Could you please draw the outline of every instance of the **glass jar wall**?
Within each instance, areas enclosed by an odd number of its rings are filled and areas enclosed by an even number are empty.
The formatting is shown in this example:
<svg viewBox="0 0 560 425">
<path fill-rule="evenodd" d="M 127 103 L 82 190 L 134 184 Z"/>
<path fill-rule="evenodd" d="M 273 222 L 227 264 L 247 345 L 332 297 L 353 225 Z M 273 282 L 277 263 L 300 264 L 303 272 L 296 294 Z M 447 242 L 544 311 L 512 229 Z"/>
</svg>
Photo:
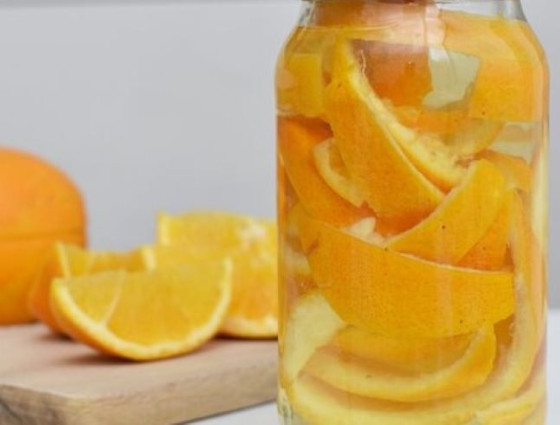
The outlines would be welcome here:
<svg viewBox="0 0 560 425">
<path fill-rule="evenodd" d="M 548 76 L 544 54 L 517 1 L 445 1 L 318 0 L 305 2 L 300 22 L 282 51 L 277 70 L 278 130 L 278 210 L 280 231 L 281 320 L 279 409 L 283 425 L 453 425 L 470 424 L 545 425 L 544 351 L 546 313 Z"/>
</svg>

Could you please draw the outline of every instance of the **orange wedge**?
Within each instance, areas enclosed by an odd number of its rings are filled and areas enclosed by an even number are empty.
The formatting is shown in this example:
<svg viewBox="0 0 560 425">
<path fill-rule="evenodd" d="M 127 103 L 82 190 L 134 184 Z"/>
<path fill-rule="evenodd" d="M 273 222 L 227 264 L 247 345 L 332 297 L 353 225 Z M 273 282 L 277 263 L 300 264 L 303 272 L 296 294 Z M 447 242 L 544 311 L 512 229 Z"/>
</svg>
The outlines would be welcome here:
<svg viewBox="0 0 560 425">
<path fill-rule="evenodd" d="M 478 241 L 457 264 L 461 267 L 489 270 L 499 270 L 503 268 L 505 264 L 508 247 L 511 220 L 512 198 L 515 192 L 511 191 L 506 195 L 506 199 L 494 222 L 486 232 L 484 236 Z"/>
<path fill-rule="evenodd" d="M 340 331 L 329 344 L 330 349 L 339 353 L 342 358 L 352 357 L 356 359 L 376 364 L 384 369 L 402 374 L 407 374 L 425 372 L 432 372 L 447 366 L 458 360 L 468 347 L 474 335 L 462 335 L 454 337 L 437 339 L 427 338 L 393 338 L 377 334 L 372 334 L 350 326 Z"/>
<path fill-rule="evenodd" d="M 278 330 L 278 313 L 277 228 L 273 221 L 246 216 L 215 212 L 192 212 L 187 214 L 174 216 L 161 213 L 158 219 L 158 241 L 162 246 L 144 248 L 143 253 L 148 269 L 156 269 L 179 265 L 230 257 L 233 265 L 233 288 L 231 305 L 220 332 L 232 336 L 246 338 L 265 338 L 276 337 Z"/>
<path fill-rule="evenodd" d="M 511 272 L 485 272 L 442 265 L 401 254 L 356 238 L 311 219 L 304 219 L 305 233 L 301 240 L 308 251 L 308 258 L 314 280 L 333 308 L 346 322 L 361 329 L 390 336 L 445 337 L 470 333 L 507 317 L 513 312 L 514 298 Z M 442 294 L 445 294 L 445 304 L 442 304 Z"/>
<path fill-rule="evenodd" d="M 343 328 L 344 324 L 321 294 L 316 291 L 301 297 L 291 309 L 285 326 L 286 330 L 283 338 L 279 341 L 281 357 L 281 378 L 287 386 L 292 383 L 318 348 L 328 343 L 339 330 Z"/>
<path fill-rule="evenodd" d="M 133 360 L 153 360 L 188 353 L 198 348 L 217 333 L 228 309 L 231 298 L 231 264 L 229 260 L 219 261 L 153 272 L 131 273 L 120 271 L 81 277 L 55 280 L 51 289 L 51 304 L 60 325 L 73 338 L 109 354 Z"/>
<path fill-rule="evenodd" d="M 376 96 L 362 72 L 362 68 L 355 57 L 350 43 L 339 42 L 335 49 L 333 79 L 327 90 L 326 103 L 326 110 L 341 156 L 357 186 L 364 194 L 368 203 L 380 219 L 394 223 L 395 227 L 402 229 L 409 227 L 430 213 L 444 197 L 441 191 L 419 172 L 403 151 L 394 133 L 398 131 L 400 139 L 415 140 L 415 134 L 399 124 L 396 118 L 390 114 L 381 100 Z"/>
<path fill-rule="evenodd" d="M 389 243 L 390 248 L 400 252 L 414 255 L 428 260 L 440 262 L 447 264 L 457 264 L 484 235 L 496 218 L 504 203 L 506 192 L 506 184 L 503 175 L 492 163 L 483 160 L 473 163 L 462 183 L 452 191 L 435 211 L 418 225 L 394 238 Z"/>
<path fill-rule="evenodd" d="M 352 358 L 341 357 L 336 350 L 319 350 L 310 360 L 304 371 L 317 378 L 346 393 L 355 394 L 366 397 L 403 402 L 414 402 L 434 400 L 456 396 L 467 392 L 484 383 L 492 369 L 496 353 L 496 339 L 492 326 L 483 329 L 475 335 L 469 346 L 460 358 L 448 366 L 436 371 L 409 375 L 401 375 L 389 372 L 377 365 Z"/>
<path fill-rule="evenodd" d="M 329 128 L 323 123 L 310 121 L 306 122 L 292 119 L 279 119 L 278 126 L 278 132 L 279 148 L 288 177 L 300 200 L 305 209 L 314 217 L 335 225 L 349 225 L 372 213 L 366 208 L 357 208 L 337 194 L 320 176 L 315 165 L 313 151 L 317 145 L 332 137 Z"/>
<path fill-rule="evenodd" d="M 531 191 L 533 178 L 531 166 L 522 158 L 506 154 L 491 150 L 486 150 L 480 154 L 480 157 L 490 161 L 497 166 L 507 179 L 510 186 L 527 193 Z"/>
<path fill-rule="evenodd" d="M 88 275 L 106 271 L 116 270 L 137 271 L 142 270 L 143 266 L 139 251 L 134 251 L 127 253 L 122 253 L 86 250 L 78 246 L 57 243 L 52 249 L 47 263 L 40 276 L 35 283 L 29 295 L 28 301 L 29 307 L 35 316 L 47 325 L 56 333 L 62 332 L 56 321 L 50 306 L 49 295 L 52 282 L 55 278 L 67 278 Z"/>
<path fill-rule="evenodd" d="M 333 191 L 356 207 L 361 207 L 365 201 L 365 196 L 352 181 L 344 164 L 336 146 L 334 139 L 330 139 L 315 146 L 313 151 L 315 163 L 318 173 Z"/>
</svg>

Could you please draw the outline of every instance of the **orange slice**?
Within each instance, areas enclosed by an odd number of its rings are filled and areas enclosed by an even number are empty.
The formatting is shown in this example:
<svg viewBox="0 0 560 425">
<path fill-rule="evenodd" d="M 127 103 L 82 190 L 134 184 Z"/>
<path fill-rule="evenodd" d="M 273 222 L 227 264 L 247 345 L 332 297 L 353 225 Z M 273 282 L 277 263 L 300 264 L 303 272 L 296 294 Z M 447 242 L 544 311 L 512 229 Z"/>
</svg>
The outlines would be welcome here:
<svg viewBox="0 0 560 425">
<path fill-rule="evenodd" d="M 508 247 L 510 228 L 513 191 L 508 192 L 504 203 L 494 222 L 486 232 L 484 236 L 478 241 L 458 263 L 459 267 L 463 267 L 487 270 L 499 270 L 503 268 L 505 264 Z"/>
<path fill-rule="evenodd" d="M 502 174 L 492 163 L 483 160 L 473 163 L 462 183 L 452 191 L 435 211 L 418 225 L 394 238 L 388 243 L 390 248 L 400 252 L 414 255 L 429 260 L 451 264 L 457 264 L 484 235 L 497 216 L 504 203 L 506 188 L 505 180 Z"/>
<path fill-rule="evenodd" d="M 372 213 L 366 208 L 357 208 L 341 197 L 324 181 L 318 173 L 314 162 L 313 151 L 315 147 L 333 136 L 327 126 L 323 123 L 310 121 L 306 122 L 292 119 L 279 119 L 278 126 L 278 132 L 279 148 L 289 179 L 305 209 L 314 217 L 335 225 L 349 225 Z"/>
<path fill-rule="evenodd" d="M 370 332 L 393 336 L 434 337 L 444 337 L 471 333 L 484 326 L 505 318 L 513 312 L 514 297 L 511 272 L 486 272 L 441 265 L 394 252 L 383 247 L 368 243 L 313 220 L 305 220 L 306 232 L 304 246 L 309 248 L 308 257 L 314 280 L 336 312 L 348 323 Z M 446 295 L 442 305 L 442 294 Z"/>
<path fill-rule="evenodd" d="M 148 269 L 156 269 L 185 264 L 195 264 L 202 261 L 217 260 L 226 256 L 231 258 L 233 266 L 233 288 L 231 304 L 224 322 L 220 330 L 222 334 L 245 338 L 268 338 L 277 336 L 278 328 L 278 314 L 277 227 L 273 221 L 238 215 L 215 212 L 192 212 L 187 214 L 174 216 L 161 214 L 158 220 L 158 241 L 165 246 L 143 248 L 143 253 Z"/>
<path fill-rule="evenodd" d="M 395 117 L 390 114 L 383 103 L 371 89 L 353 53 L 351 43 L 340 42 L 335 49 L 333 79 L 327 90 L 326 110 L 341 156 L 357 186 L 364 194 L 368 203 L 380 219 L 392 222 L 401 229 L 409 227 L 430 213 L 439 203 L 443 196 L 440 190 L 421 174 L 407 157 L 393 133 L 399 131 L 401 139 L 415 140 L 415 134 L 399 124 Z"/>
<path fill-rule="evenodd" d="M 51 289 L 51 305 L 62 328 L 75 339 L 109 354 L 133 360 L 153 360 L 188 353 L 198 348 L 216 334 L 227 312 L 231 296 L 231 265 L 228 259 L 223 261 L 152 272 L 135 273 L 111 272 L 90 276 L 55 280 Z"/>
<path fill-rule="evenodd" d="M 362 396 L 394 401 L 407 402 L 427 401 L 456 396 L 467 392 L 484 383 L 492 369 L 496 353 L 496 340 L 493 327 L 489 326 L 478 332 L 472 340 L 464 355 L 450 365 L 434 372 L 422 372 L 418 374 L 406 375 L 401 375 L 389 372 L 378 366 L 352 358 L 341 357 L 337 351 L 323 350 L 318 351 L 310 360 L 304 371 L 316 378 L 327 383 L 333 387 L 348 393 Z"/>
<path fill-rule="evenodd" d="M 491 150 L 486 150 L 480 154 L 480 157 L 488 160 L 495 164 L 507 179 L 511 187 L 513 187 L 527 193 L 531 191 L 533 178 L 531 166 L 522 158 L 506 154 Z"/>
<path fill-rule="evenodd" d="M 352 181 L 344 164 L 333 139 L 330 139 L 315 146 L 313 151 L 315 163 L 318 173 L 329 186 L 340 196 L 356 207 L 361 207 L 365 201 L 365 196 Z"/>
<path fill-rule="evenodd" d="M 284 337 L 279 341 L 281 357 L 281 377 L 285 384 L 289 384 L 294 381 L 303 368 L 318 348 L 328 343 L 344 324 L 319 292 L 312 292 L 300 298 L 290 311 L 286 324 L 286 331 Z"/>
<path fill-rule="evenodd" d="M 117 270 L 138 271 L 143 269 L 142 261 L 139 251 L 134 251 L 127 253 L 122 253 L 86 250 L 78 246 L 57 243 L 52 249 L 47 262 L 40 276 L 35 283 L 29 295 L 28 303 L 30 309 L 36 317 L 46 324 L 52 330 L 57 333 L 62 332 L 56 321 L 50 306 L 49 295 L 52 282 L 54 278 L 67 278 L 88 275 L 106 271 Z"/>
<path fill-rule="evenodd" d="M 377 334 L 368 333 L 354 327 L 347 327 L 338 333 L 329 345 L 330 349 L 339 353 L 342 358 L 352 357 L 356 359 L 376 364 L 387 370 L 402 374 L 406 374 L 426 372 L 432 372 L 447 366 L 458 360 L 468 347 L 474 335 L 462 335 L 454 337 L 437 339 L 427 338 L 393 338 Z"/>
</svg>

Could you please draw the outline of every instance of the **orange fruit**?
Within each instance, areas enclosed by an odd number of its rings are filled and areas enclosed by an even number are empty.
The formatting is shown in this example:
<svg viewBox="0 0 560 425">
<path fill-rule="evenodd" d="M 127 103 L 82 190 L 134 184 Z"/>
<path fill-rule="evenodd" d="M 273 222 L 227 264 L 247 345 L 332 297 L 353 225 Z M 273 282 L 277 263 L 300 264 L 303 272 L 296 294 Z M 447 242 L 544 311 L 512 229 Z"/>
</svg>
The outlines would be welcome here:
<svg viewBox="0 0 560 425">
<path fill-rule="evenodd" d="M 405 375 L 392 373 L 375 364 L 358 360 L 355 358 L 341 357 L 336 349 L 332 350 L 319 350 L 310 360 L 305 369 L 310 375 L 346 393 L 360 395 L 365 397 L 404 402 L 414 402 L 434 400 L 456 396 L 463 394 L 484 383 L 492 370 L 496 353 L 496 338 L 492 326 L 484 328 L 475 335 L 466 351 L 456 361 L 449 365 L 433 372 L 423 371 L 417 374 Z"/>
<path fill-rule="evenodd" d="M 339 153 L 334 139 L 329 139 L 315 146 L 313 151 L 315 163 L 318 173 L 329 186 L 335 192 L 344 199 L 356 207 L 361 207 L 365 201 L 365 196 L 352 181 Z"/>
<path fill-rule="evenodd" d="M 30 291 L 28 301 L 29 308 L 36 318 L 40 320 L 56 333 L 62 332 L 56 321 L 50 306 L 50 288 L 55 278 L 67 278 L 88 275 L 106 271 L 117 270 L 138 271 L 142 269 L 142 260 L 139 252 L 121 253 L 85 250 L 79 246 L 57 243 L 51 249 L 45 266 Z"/>
<path fill-rule="evenodd" d="M 409 227 L 430 213 L 443 198 L 442 192 L 420 173 L 403 151 L 395 133 L 401 139 L 416 140 L 415 134 L 398 123 L 397 119 L 388 112 L 383 103 L 374 93 L 362 72 L 362 68 L 353 54 L 351 43 L 341 42 L 335 47 L 333 79 L 327 90 L 326 101 L 326 111 L 341 156 L 358 188 L 363 192 L 369 205 L 381 220 L 390 222 L 400 229 Z"/>
<path fill-rule="evenodd" d="M 445 144 L 450 147 L 452 151 L 462 156 L 470 156 L 475 155 L 487 148 L 497 139 L 504 127 L 504 123 L 494 121 L 475 119 L 468 119 L 461 128 L 446 136 L 444 139 Z"/>
<path fill-rule="evenodd" d="M 27 306 L 27 299 L 30 288 L 40 272 L 52 245 L 57 241 L 61 241 L 83 245 L 85 241 L 85 207 L 79 191 L 66 175 L 52 165 L 30 154 L 6 148 L 0 148 L 0 259 L 0 324 L 14 324 L 32 321 L 33 317 Z"/>
<path fill-rule="evenodd" d="M 326 124 L 316 121 L 308 121 L 280 118 L 278 122 L 278 135 L 279 151 L 282 158 L 287 175 L 303 206 L 312 216 L 335 225 L 349 225 L 373 213 L 366 208 L 357 208 L 337 194 L 320 176 L 315 165 L 313 153 L 315 147 L 333 136 Z"/>
<path fill-rule="evenodd" d="M 506 189 L 505 179 L 500 171 L 490 162 L 482 160 L 473 163 L 462 183 L 451 192 L 434 212 L 416 226 L 390 240 L 388 246 L 393 250 L 417 256 L 424 259 L 448 264 L 457 264 L 484 235 L 498 215 L 505 201 Z"/>
<path fill-rule="evenodd" d="M 387 248 L 369 243 L 311 219 L 305 219 L 301 226 L 303 243 L 308 252 L 308 258 L 314 280 L 335 311 L 348 323 L 364 330 L 389 336 L 426 337 L 445 337 L 471 333 L 486 325 L 492 324 L 511 315 L 514 309 L 513 278 L 510 272 L 487 272 L 453 267 L 430 262 L 395 252 Z M 445 293 L 445 305 L 440 301 Z"/>
<path fill-rule="evenodd" d="M 231 298 L 231 261 L 225 260 L 150 272 L 128 273 L 124 271 L 109 272 L 88 276 L 55 280 L 51 288 L 51 305 L 61 327 L 75 339 L 111 355 L 134 360 L 153 360 L 188 353 L 198 348 L 216 334 L 227 312 Z"/>
<path fill-rule="evenodd" d="M 484 235 L 467 253 L 458 263 L 459 267 L 463 267 L 487 270 L 498 270 L 503 268 L 505 264 L 508 247 L 511 222 L 511 215 L 513 191 L 510 191 L 507 195 L 502 207 L 496 218 Z"/>
<path fill-rule="evenodd" d="M 175 216 L 161 214 L 158 219 L 158 242 L 163 245 L 145 249 L 143 254 L 148 268 L 157 269 L 171 266 L 219 259 L 226 256 L 231 258 L 233 266 L 233 288 L 231 304 L 220 330 L 222 334 L 245 338 L 267 338 L 276 337 L 278 332 L 278 282 L 277 259 L 278 254 L 277 227 L 273 221 L 246 216 L 214 212 L 193 212 Z"/>
<path fill-rule="evenodd" d="M 344 358 L 352 357 L 360 361 L 374 364 L 386 370 L 401 374 L 407 374 L 427 372 L 432 372 L 450 365 L 461 357 L 471 342 L 473 335 L 461 335 L 453 337 L 437 339 L 429 338 L 395 338 L 369 333 L 355 327 L 349 326 L 337 333 L 329 345 L 330 349 L 339 353 Z"/>
</svg>

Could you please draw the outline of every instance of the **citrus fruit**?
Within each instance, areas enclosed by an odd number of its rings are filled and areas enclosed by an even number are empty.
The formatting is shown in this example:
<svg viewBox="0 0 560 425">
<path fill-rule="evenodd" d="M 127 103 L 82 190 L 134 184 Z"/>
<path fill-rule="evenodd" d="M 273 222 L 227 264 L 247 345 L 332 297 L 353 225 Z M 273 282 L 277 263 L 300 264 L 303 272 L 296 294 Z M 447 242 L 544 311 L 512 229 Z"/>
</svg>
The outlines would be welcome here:
<svg viewBox="0 0 560 425">
<path fill-rule="evenodd" d="M 57 243 L 50 249 L 47 261 L 38 278 L 35 282 L 29 294 L 28 303 L 30 309 L 36 318 L 40 320 L 55 332 L 62 332 L 58 325 L 50 307 L 49 295 L 52 282 L 55 278 L 67 278 L 93 274 L 105 271 L 116 270 L 138 271 L 142 269 L 142 261 L 139 251 L 135 251 L 128 253 L 122 253 L 86 250 L 76 245 Z"/>
<path fill-rule="evenodd" d="M 51 306 L 62 329 L 77 340 L 111 355 L 139 361 L 158 359 L 187 353 L 196 349 L 213 337 L 218 331 L 227 312 L 231 298 L 231 261 L 225 260 L 148 272 L 128 273 L 124 271 L 108 272 L 89 276 L 55 279 L 51 289 Z"/>
<path fill-rule="evenodd" d="M 397 251 L 417 256 L 429 260 L 450 264 L 457 264 L 484 235 L 490 226 L 495 220 L 505 201 L 506 189 L 505 179 L 500 171 L 490 162 L 482 160 L 473 163 L 461 184 L 452 191 L 432 214 L 411 229 L 397 236 L 390 241 L 388 246 Z"/>
<path fill-rule="evenodd" d="M 315 291 L 301 297 L 290 310 L 285 327 L 287 332 L 279 342 L 282 361 L 281 378 L 285 384 L 293 382 L 314 353 L 320 347 L 328 343 L 338 331 L 344 327 L 344 323 L 331 308 L 329 304 L 319 292 Z"/>
<path fill-rule="evenodd" d="M 305 122 L 300 120 L 281 118 L 278 123 L 278 130 L 279 150 L 282 157 L 287 175 L 303 206 L 312 216 L 336 225 L 349 225 L 373 213 L 366 208 L 357 208 L 337 194 L 320 176 L 315 165 L 313 153 L 315 147 L 326 140 L 333 137 L 327 125 L 321 122 Z"/>
<path fill-rule="evenodd" d="M 369 333 L 355 327 L 349 326 L 337 333 L 329 345 L 330 349 L 339 353 L 344 358 L 350 357 L 376 365 L 386 370 L 401 374 L 408 374 L 424 372 L 432 372 L 450 365 L 461 357 L 471 342 L 473 335 L 463 335 L 447 338 L 393 338 L 378 334 Z"/>
<path fill-rule="evenodd" d="M 366 242 L 322 223 L 306 218 L 304 222 L 307 234 L 301 238 L 306 249 L 314 280 L 333 308 L 343 320 L 361 329 L 390 336 L 443 337 L 471 333 L 486 325 L 494 323 L 512 314 L 514 306 L 512 275 L 509 271 L 489 272 L 459 268 L 430 262 L 395 252 L 387 248 Z M 445 293 L 446 305 L 441 304 L 441 295 Z"/>
<path fill-rule="evenodd" d="M 476 333 L 464 354 L 451 364 L 433 372 L 423 371 L 417 374 L 402 375 L 385 370 L 379 365 L 354 358 L 340 356 L 337 350 L 322 349 L 315 353 L 304 370 L 319 380 L 347 393 L 360 395 L 365 397 L 404 402 L 414 402 L 434 400 L 456 396 L 463 394 L 484 383 L 492 370 L 496 353 L 496 339 L 492 325 Z"/>
<path fill-rule="evenodd" d="M 67 176 L 52 165 L 37 157 L 23 152 L 6 148 L 0 148 L 0 257 L 4 260 L 0 261 L 0 324 L 13 324 L 32 321 L 33 317 L 27 306 L 27 299 L 30 288 L 38 276 L 52 245 L 57 241 L 62 241 L 81 245 L 85 244 L 85 206 L 79 191 Z"/>
<path fill-rule="evenodd" d="M 423 175 L 406 156 L 394 133 L 399 133 L 399 139 L 415 140 L 415 133 L 399 124 L 396 118 L 389 113 L 380 99 L 376 96 L 362 72 L 362 68 L 355 57 L 350 43 L 340 41 L 335 48 L 333 79 L 327 89 L 326 102 L 326 110 L 339 152 L 354 182 L 364 194 L 369 205 L 380 219 L 394 223 L 395 227 L 402 229 L 409 227 L 430 213 L 443 198 L 443 193 Z"/>
<path fill-rule="evenodd" d="M 470 156 L 475 155 L 487 148 L 497 139 L 504 127 L 503 122 L 477 119 L 470 119 L 465 121 L 462 127 L 457 129 L 450 134 L 444 137 L 445 144 L 450 147 L 452 151 L 462 156 Z"/>
<path fill-rule="evenodd" d="M 352 181 L 349 175 L 336 146 L 334 139 L 329 139 L 315 146 L 313 151 L 315 163 L 318 173 L 329 186 L 340 196 L 356 207 L 361 207 L 365 201 L 364 195 Z"/>
<path fill-rule="evenodd" d="M 144 249 L 144 258 L 148 260 L 147 266 L 151 268 L 159 268 L 219 259 L 225 256 L 231 257 L 233 266 L 233 285 L 232 300 L 226 317 L 221 327 L 221 334 L 246 338 L 265 338 L 276 337 L 278 330 L 278 281 L 277 262 L 278 248 L 276 224 L 272 220 L 258 219 L 248 216 L 214 212 L 192 212 L 182 215 L 173 215 L 160 214 L 158 221 L 158 241 L 162 246 Z"/>
</svg>

